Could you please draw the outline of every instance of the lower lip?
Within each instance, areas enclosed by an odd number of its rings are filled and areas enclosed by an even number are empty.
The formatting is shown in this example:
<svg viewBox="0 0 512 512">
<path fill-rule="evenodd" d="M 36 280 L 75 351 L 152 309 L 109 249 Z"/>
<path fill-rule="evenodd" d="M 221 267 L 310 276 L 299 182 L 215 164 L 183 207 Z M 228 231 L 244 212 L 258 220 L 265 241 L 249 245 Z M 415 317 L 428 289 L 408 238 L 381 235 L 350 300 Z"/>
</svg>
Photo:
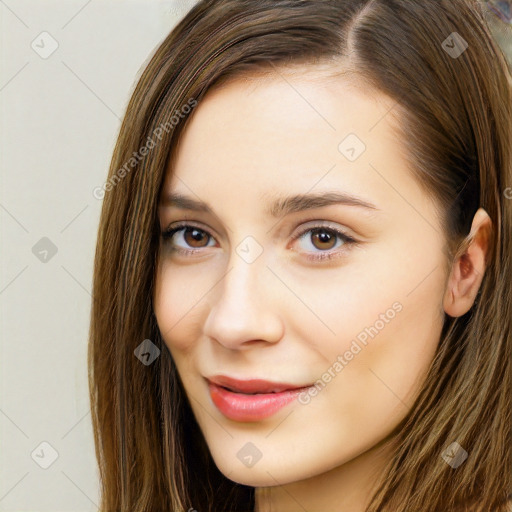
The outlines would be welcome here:
<svg viewBox="0 0 512 512">
<path fill-rule="evenodd" d="M 303 388 L 285 391 L 277 393 L 257 394 L 251 394 L 235 393 L 213 383 L 208 381 L 208 385 L 211 398 L 213 402 L 223 415 L 230 419 L 241 422 L 254 422 L 269 417 L 297 398 L 299 394 L 309 388 Z"/>
</svg>

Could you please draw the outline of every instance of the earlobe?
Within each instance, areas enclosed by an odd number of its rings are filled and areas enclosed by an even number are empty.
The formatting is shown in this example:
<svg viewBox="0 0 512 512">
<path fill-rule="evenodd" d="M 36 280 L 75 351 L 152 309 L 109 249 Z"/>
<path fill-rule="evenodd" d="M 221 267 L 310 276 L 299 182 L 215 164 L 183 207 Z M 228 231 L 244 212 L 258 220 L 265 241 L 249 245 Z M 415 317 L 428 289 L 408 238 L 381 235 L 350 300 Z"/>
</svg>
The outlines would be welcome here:
<svg viewBox="0 0 512 512">
<path fill-rule="evenodd" d="M 460 317 L 469 311 L 473 304 L 480 288 L 485 271 L 492 227 L 492 222 L 488 214 L 484 209 L 480 208 L 475 214 L 470 233 L 463 242 L 453 262 L 443 302 L 444 310 L 450 317 Z"/>
</svg>

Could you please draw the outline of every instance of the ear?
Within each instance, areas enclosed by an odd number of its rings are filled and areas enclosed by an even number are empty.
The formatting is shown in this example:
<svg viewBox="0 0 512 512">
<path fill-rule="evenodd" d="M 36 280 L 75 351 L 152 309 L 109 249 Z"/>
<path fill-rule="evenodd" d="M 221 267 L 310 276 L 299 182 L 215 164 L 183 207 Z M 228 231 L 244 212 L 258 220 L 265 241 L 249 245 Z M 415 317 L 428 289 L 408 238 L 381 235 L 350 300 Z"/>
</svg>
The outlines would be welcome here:
<svg viewBox="0 0 512 512">
<path fill-rule="evenodd" d="M 492 228 L 492 222 L 487 212 L 480 207 L 474 217 L 470 233 L 463 243 L 453 262 L 443 302 L 444 311 L 451 317 L 460 317 L 469 311 L 474 302 L 480 287 L 486 267 L 486 260 L 489 248 L 489 244 Z"/>
</svg>

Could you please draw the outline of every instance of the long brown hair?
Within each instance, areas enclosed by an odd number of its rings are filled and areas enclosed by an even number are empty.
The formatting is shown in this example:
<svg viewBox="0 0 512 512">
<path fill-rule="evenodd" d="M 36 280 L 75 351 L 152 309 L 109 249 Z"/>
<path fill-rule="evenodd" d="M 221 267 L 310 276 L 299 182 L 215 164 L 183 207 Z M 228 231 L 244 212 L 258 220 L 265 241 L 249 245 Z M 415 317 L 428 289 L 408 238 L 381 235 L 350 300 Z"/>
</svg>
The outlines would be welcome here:
<svg viewBox="0 0 512 512">
<path fill-rule="evenodd" d="M 151 304 L 159 246 L 157 206 L 166 171 L 195 106 L 211 88 L 226 80 L 283 66 L 329 64 L 334 74 L 350 69 L 363 85 L 379 90 L 397 101 L 393 111 L 400 121 L 400 137 L 407 150 L 411 171 L 438 204 L 452 258 L 459 254 L 478 206 L 485 208 L 493 222 L 492 245 L 478 298 L 470 312 L 459 318 L 446 317 L 436 356 L 421 392 L 406 418 L 395 428 L 396 452 L 366 512 L 504 511 L 507 497 L 512 490 L 512 339 L 511 334 L 512 312 L 512 80 L 506 59 L 492 37 L 485 20 L 484 5 L 474 0 L 203 0 L 193 7 L 157 48 L 137 84 L 126 111 L 111 162 L 108 179 L 101 191 L 104 197 L 96 249 L 88 359 L 91 410 L 101 481 L 101 511 L 254 511 L 254 489 L 228 480 L 216 467 L 192 413 L 169 350 L 162 340 Z M 440 455 L 455 441 L 470 454 L 464 464 L 453 470 Z M 143 364 L 133 352 L 149 339 L 161 352 L 152 364 Z"/>
</svg>

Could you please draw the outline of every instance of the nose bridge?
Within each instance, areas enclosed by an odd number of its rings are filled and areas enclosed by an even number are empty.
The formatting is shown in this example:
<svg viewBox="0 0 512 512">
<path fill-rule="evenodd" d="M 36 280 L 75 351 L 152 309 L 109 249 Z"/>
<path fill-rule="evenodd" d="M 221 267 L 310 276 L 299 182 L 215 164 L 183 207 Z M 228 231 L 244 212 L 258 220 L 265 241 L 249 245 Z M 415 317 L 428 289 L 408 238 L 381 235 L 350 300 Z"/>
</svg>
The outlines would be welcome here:
<svg viewBox="0 0 512 512">
<path fill-rule="evenodd" d="M 268 293 L 269 280 L 264 278 L 264 274 L 268 272 L 266 268 L 266 255 L 263 245 L 251 235 L 247 235 L 238 244 L 232 248 L 227 267 L 227 272 L 221 285 L 221 295 L 220 300 L 227 303 L 234 301 L 235 306 L 251 305 L 255 307 L 266 287 Z"/>
<path fill-rule="evenodd" d="M 278 310 L 274 306 L 271 299 L 272 276 L 266 267 L 266 262 L 262 246 L 259 250 L 254 241 L 245 239 L 238 246 L 234 247 L 229 259 L 226 273 L 213 294 L 213 301 L 204 327 L 206 335 L 231 348 L 235 348 L 245 342 L 257 340 L 275 341 L 281 337 L 281 323 Z"/>
</svg>

